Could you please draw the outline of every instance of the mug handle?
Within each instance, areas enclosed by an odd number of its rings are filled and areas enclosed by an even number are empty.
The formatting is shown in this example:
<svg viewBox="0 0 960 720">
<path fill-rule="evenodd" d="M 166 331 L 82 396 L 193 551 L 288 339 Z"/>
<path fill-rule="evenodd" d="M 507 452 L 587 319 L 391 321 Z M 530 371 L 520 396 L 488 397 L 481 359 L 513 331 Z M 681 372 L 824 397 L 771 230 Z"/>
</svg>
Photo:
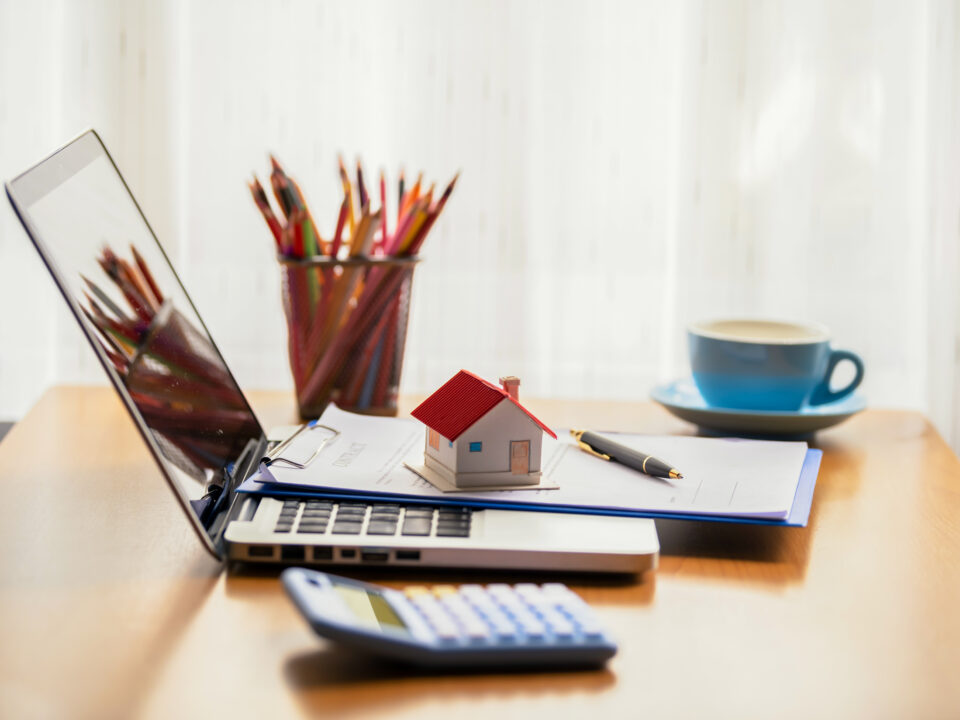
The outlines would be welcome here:
<svg viewBox="0 0 960 720">
<path fill-rule="evenodd" d="M 814 389 L 809 402 L 810 405 L 819 405 L 838 400 L 852 393 L 860 384 L 863 378 L 864 372 L 863 362 L 857 354 L 846 350 L 832 350 L 823 381 Z M 855 377 L 847 386 L 837 391 L 831 391 L 830 386 L 830 380 L 837 364 L 844 360 L 850 360 L 855 365 Z"/>
</svg>

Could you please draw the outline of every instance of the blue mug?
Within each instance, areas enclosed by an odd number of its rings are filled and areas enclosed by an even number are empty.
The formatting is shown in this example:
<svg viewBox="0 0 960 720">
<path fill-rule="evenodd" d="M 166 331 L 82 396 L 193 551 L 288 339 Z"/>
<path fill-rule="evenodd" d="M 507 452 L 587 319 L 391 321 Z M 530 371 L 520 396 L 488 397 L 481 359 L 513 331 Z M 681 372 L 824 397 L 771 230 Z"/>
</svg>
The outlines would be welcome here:
<svg viewBox="0 0 960 720">
<path fill-rule="evenodd" d="M 797 411 L 803 407 L 833 402 L 851 394 L 862 382 L 864 371 L 862 359 L 851 351 L 831 349 L 828 330 L 821 325 L 767 320 L 733 319 L 695 323 L 688 328 L 689 353 L 693 379 L 705 401 L 712 406 L 721 408 L 772 411 Z M 845 359 L 855 366 L 855 378 L 841 390 L 830 390 L 830 381 L 836 365 Z"/>
</svg>

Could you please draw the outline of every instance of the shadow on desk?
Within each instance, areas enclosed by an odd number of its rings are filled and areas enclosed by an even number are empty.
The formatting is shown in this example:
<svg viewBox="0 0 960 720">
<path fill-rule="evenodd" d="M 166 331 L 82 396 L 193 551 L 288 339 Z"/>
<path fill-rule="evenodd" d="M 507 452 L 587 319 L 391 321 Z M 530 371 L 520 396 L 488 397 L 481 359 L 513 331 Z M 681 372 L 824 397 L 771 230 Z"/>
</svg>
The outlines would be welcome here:
<svg viewBox="0 0 960 720">
<path fill-rule="evenodd" d="M 481 584 L 534 582 L 538 583 L 561 582 L 571 585 L 606 587 L 620 587 L 651 583 L 656 573 L 633 574 L 566 572 L 554 570 L 500 570 L 496 569 L 425 567 L 420 568 L 408 566 L 331 564 L 308 566 L 318 571 L 347 576 L 372 583 L 387 582 L 391 584 L 445 584 L 476 583 Z M 241 591 L 237 580 L 244 577 L 278 577 L 286 566 L 280 565 L 244 563 L 232 563 L 227 581 L 227 592 Z"/>
<path fill-rule="evenodd" d="M 626 602 L 636 606 L 647 606 L 653 603 L 656 587 L 656 570 L 638 575 L 630 574 L 533 572 L 443 568 L 393 568 L 389 566 L 373 567 L 341 565 L 313 566 L 318 570 L 377 584 L 384 584 L 397 588 L 410 585 L 424 585 L 474 583 L 481 584 L 501 583 L 514 584 L 524 582 L 563 582 L 576 591 L 585 590 L 590 592 L 591 604 L 603 605 L 608 601 L 619 603 Z M 279 584 L 279 575 L 285 567 L 273 565 L 233 564 L 226 578 L 225 591 L 228 598 L 254 599 L 260 594 L 270 594 L 276 591 L 274 584 L 264 585 L 263 578 L 274 579 Z"/>
<path fill-rule="evenodd" d="M 744 573 L 744 577 L 765 584 L 797 583 L 803 580 L 808 564 L 812 531 L 809 526 L 804 528 L 732 523 L 657 519 L 656 524 L 661 546 L 659 573 L 703 577 L 731 577 L 730 560 L 761 568 L 762 572 Z M 810 525 L 816 521 L 816 498 L 810 515 Z"/>
<path fill-rule="evenodd" d="M 502 700 L 514 697 L 529 698 L 547 692 L 553 697 L 599 693 L 613 685 L 616 680 L 615 674 L 606 668 L 552 671 L 513 671 L 493 670 L 425 669 L 378 659 L 330 645 L 315 651 L 292 657 L 284 664 L 284 675 L 287 682 L 296 692 L 307 713 L 319 711 L 335 716 L 353 715 L 361 717 L 429 698 L 432 702 L 443 696 L 461 696 L 467 693 L 477 701 L 482 703 L 485 695 Z M 370 692 L 358 692 L 361 688 Z"/>
</svg>

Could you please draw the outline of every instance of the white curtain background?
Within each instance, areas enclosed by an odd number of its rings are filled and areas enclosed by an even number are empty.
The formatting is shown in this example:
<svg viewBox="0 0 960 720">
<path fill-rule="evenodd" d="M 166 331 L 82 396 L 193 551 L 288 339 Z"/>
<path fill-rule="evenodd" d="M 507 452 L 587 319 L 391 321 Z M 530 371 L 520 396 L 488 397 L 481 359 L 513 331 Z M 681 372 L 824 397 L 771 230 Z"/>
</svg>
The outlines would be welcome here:
<svg viewBox="0 0 960 720">
<path fill-rule="evenodd" d="M 253 170 L 264 176 L 273 150 L 304 189 L 323 232 L 331 232 L 339 202 L 335 157 L 362 158 L 368 173 L 422 170 L 439 184 L 461 169 L 461 183 L 428 242 L 417 274 L 402 390 L 429 392 L 462 367 L 489 377 L 520 374 L 523 395 L 644 399 L 655 384 L 687 374 L 684 326 L 692 320 L 725 315 L 759 315 L 818 320 L 832 328 L 836 345 L 860 351 L 868 367 L 863 391 L 871 405 L 925 410 L 956 449 L 960 446 L 958 346 L 960 283 L 960 10 L 955 2 L 467 2 L 37 1 L 0 0 L 0 176 L 11 177 L 85 127 L 95 126 L 106 140 L 244 388 L 291 388 L 273 243 L 244 186 Z M 13 214 L 0 209 L 0 418 L 19 418 L 51 383 L 102 382 L 102 374 Z"/>
</svg>

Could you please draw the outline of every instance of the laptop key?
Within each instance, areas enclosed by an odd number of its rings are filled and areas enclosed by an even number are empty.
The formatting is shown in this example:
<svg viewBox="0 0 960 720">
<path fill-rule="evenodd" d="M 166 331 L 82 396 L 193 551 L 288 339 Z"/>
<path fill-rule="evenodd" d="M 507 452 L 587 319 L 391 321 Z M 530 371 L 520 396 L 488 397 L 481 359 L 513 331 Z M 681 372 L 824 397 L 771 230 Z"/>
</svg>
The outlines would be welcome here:
<svg viewBox="0 0 960 720">
<path fill-rule="evenodd" d="M 441 537 L 469 537 L 470 533 L 470 529 L 469 526 L 463 527 L 444 527 L 442 526 L 437 528 L 436 536 Z"/>
<path fill-rule="evenodd" d="M 391 522 L 373 521 L 372 519 L 367 528 L 367 534 L 374 535 L 395 535 L 397 527 L 397 522 Z"/>
<path fill-rule="evenodd" d="M 336 522 L 332 529 L 332 533 L 337 534 L 359 534 L 362 527 L 362 522 Z"/>
<path fill-rule="evenodd" d="M 410 507 L 406 509 L 405 517 L 410 518 L 421 518 L 425 517 L 432 518 L 434 512 L 433 508 L 428 508 Z"/>
<path fill-rule="evenodd" d="M 468 518 L 464 519 L 460 519 L 438 518 L 438 525 L 445 525 L 468 526 L 471 524 L 471 520 Z"/>
<path fill-rule="evenodd" d="M 432 525 L 432 518 L 427 517 L 423 518 L 414 517 L 406 519 L 403 524 L 401 532 L 404 535 L 408 535 L 425 536 L 430 534 Z"/>
<path fill-rule="evenodd" d="M 330 523 L 328 518 L 302 518 L 300 522 L 300 527 L 311 526 L 326 526 Z"/>
</svg>

